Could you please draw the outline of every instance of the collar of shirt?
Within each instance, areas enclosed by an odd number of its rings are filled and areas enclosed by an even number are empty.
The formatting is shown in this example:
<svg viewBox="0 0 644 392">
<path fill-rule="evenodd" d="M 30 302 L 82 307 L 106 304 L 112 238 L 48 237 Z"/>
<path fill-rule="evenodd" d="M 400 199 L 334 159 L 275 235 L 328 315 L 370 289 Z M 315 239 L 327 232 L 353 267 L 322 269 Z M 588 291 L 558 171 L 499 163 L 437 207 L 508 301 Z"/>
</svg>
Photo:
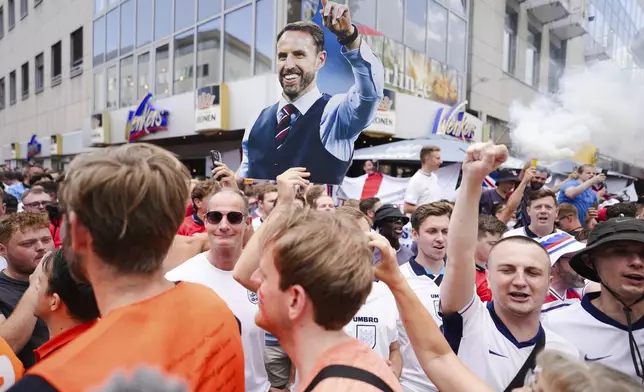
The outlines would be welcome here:
<svg viewBox="0 0 644 392">
<path fill-rule="evenodd" d="M 409 261 L 409 263 L 412 269 L 417 276 L 421 276 L 423 275 L 427 276 L 433 280 L 435 280 L 439 277 L 443 275 L 445 270 L 445 266 L 443 266 L 440 272 L 436 275 L 435 275 L 427 268 L 421 265 L 416 261 L 415 257 L 412 257 Z M 444 261 L 445 263 L 445 258 Z"/>
<path fill-rule="evenodd" d="M 192 216 L 193 222 L 194 222 L 200 226 L 205 226 L 205 225 L 202 219 L 200 219 L 197 213 L 198 212 L 194 212 Z"/>
<path fill-rule="evenodd" d="M 304 115 L 311 107 L 322 95 L 320 91 L 317 86 L 310 91 L 305 94 L 292 103 L 298 110 L 301 115 Z M 286 105 L 289 103 L 282 95 L 279 101 L 277 113 Z"/>
<path fill-rule="evenodd" d="M 76 326 L 63 332 L 52 338 L 33 351 L 37 362 L 41 361 L 58 350 L 95 325 L 98 320 L 94 320 Z"/>
</svg>

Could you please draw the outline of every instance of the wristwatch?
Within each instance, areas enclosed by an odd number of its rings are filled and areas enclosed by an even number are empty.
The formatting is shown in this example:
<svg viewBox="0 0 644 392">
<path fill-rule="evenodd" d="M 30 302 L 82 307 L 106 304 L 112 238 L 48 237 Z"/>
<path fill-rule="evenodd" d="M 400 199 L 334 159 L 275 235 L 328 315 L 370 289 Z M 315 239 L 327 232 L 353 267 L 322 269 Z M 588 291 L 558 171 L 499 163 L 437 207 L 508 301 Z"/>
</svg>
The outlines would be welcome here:
<svg viewBox="0 0 644 392">
<path fill-rule="evenodd" d="M 352 43 L 357 39 L 359 34 L 357 26 L 354 24 L 352 24 L 353 28 L 354 28 L 354 32 L 350 35 L 342 37 L 342 38 L 338 37 L 337 40 L 340 45 L 345 46 Z"/>
</svg>

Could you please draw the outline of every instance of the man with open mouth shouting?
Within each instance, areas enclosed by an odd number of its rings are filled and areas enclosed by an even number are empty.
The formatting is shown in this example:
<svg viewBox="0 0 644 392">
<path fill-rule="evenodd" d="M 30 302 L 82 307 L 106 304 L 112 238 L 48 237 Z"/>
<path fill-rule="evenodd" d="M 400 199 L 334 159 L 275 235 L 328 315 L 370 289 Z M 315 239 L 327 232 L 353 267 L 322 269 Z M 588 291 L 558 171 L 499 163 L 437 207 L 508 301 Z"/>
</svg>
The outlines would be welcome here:
<svg viewBox="0 0 644 392">
<path fill-rule="evenodd" d="M 325 33 L 321 27 L 313 22 L 304 21 L 287 24 L 277 36 L 277 71 L 280 84 L 283 90 L 280 100 L 262 111 L 253 125 L 247 128 L 242 143 L 243 157 L 238 176 L 245 178 L 267 179 L 272 180 L 291 167 L 304 167 L 311 175 L 309 179 L 312 183 L 333 184 L 341 183 L 351 162 L 355 142 L 362 131 L 369 126 L 375 117 L 379 104 L 383 97 L 384 79 L 384 69 L 382 64 L 359 34 L 358 29 L 352 22 L 348 6 L 322 0 L 321 18 L 325 28 L 333 34 L 341 46 L 342 54 L 352 67 L 355 83 L 346 94 L 331 95 L 321 93 L 317 86 L 318 71 L 325 65 L 327 54 L 325 50 Z"/>
</svg>

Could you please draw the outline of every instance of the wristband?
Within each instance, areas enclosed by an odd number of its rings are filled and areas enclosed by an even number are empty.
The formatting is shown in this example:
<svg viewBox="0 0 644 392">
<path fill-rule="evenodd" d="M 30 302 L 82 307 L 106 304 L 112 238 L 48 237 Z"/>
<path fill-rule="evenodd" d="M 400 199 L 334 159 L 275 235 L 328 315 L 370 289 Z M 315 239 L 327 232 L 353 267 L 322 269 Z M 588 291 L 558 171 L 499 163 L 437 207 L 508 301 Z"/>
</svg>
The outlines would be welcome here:
<svg viewBox="0 0 644 392">
<path fill-rule="evenodd" d="M 341 38 L 337 38 L 338 43 L 342 45 L 343 46 L 345 46 L 352 43 L 357 39 L 359 34 L 358 29 L 356 25 L 352 24 L 354 31 L 352 34 Z"/>
</svg>

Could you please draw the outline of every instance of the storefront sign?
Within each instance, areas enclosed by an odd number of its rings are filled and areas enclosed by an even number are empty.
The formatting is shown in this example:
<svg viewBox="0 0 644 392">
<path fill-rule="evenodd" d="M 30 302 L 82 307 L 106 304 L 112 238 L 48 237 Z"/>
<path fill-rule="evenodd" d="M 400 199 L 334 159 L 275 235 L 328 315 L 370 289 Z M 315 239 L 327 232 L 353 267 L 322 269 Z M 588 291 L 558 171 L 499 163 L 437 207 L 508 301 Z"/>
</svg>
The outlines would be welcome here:
<svg viewBox="0 0 644 392">
<path fill-rule="evenodd" d="M 42 145 L 38 141 L 36 135 L 33 135 L 27 145 L 27 161 L 28 161 L 32 158 L 38 155 L 40 155 L 42 149 Z"/>
<path fill-rule="evenodd" d="M 152 94 L 148 93 L 142 100 L 136 110 L 129 112 L 126 128 L 126 136 L 128 141 L 131 142 L 135 141 L 149 134 L 160 131 L 167 130 L 169 113 L 167 111 L 155 109 L 151 104 Z"/>
<path fill-rule="evenodd" d="M 469 117 L 474 117 L 469 115 L 464 111 L 467 101 L 465 101 L 457 105 L 456 105 L 451 108 L 439 108 L 436 114 L 432 131 L 433 134 L 445 134 L 460 139 L 468 141 L 473 141 L 475 138 L 475 134 L 477 126 Z"/>
<path fill-rule="evenodd" d="M 224 84 L 219 84 L 199 88 L 197 92 L 197 107 L 195 113 L 195 127 L 196 132 L 203 132 L 220 130 L 224 129 L 228 129 L 227 105 L 228 101 L 227 92 L 227 86 Z"/>
<path fill-rule="evenodd" d="M 51 135 L 50 140 L 50 156 L 62 155 L 62 135 L 56 134 L 58 135 Z"/>
<path fill-rule="evenodd" d="M 365 133 L 370 134 L 391 136 L 395 134 L 395 106 L 396 92 L 392 90 L 384 89 L 384 96 L 377 110 L 376 116 L 370 126 L 365 129 Z"/>
<path fill-rule="evenodd" d="M 90 145 L 93 147 L 100 147 L 105 146 L 111 144 L 111 128 L 110 115 L 108 111 L 103 113 L 98 113 L 93 115 L 91 119 L 91 134 Z"/>
</svg>

